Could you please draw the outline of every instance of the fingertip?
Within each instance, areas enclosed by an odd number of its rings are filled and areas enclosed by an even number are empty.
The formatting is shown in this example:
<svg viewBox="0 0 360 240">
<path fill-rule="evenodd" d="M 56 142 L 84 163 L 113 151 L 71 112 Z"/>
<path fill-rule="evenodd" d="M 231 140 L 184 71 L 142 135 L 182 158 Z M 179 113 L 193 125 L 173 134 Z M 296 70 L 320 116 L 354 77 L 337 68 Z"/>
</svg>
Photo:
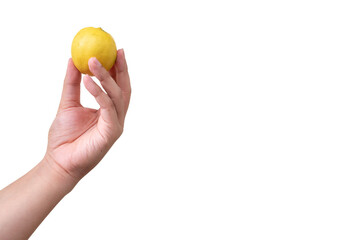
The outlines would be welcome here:
<svg viewBox="0 0 360 240">
<path fill-rule="evenodd" d="M 92 61 L 95 61 L 96 57 L 92 57 L 88 60 L 88 64 L 90 65 L 94 62 Z"/>
<path fill-rule="evenodd" d="M 93 64 L 93 60 L 94 62 L 95 57 L 91 57 L 88 61 L 88 66 L 91 70 Z"/>
<path fill-rule="evenodd" d="M 67 71 L 67 75 L 72 76 L 78 78 L 81 74 L 80 72 L 75 65 L 71 57 L 70 59 L 69 57 L 68 62 Z"/>
<path fill-rule="evenodd" d="M 68 61 L 68 65 L 67 66 L 68 70 L 74 65 L 71 57 L 70 59 L 69 57 Z"/>
<path fill-rule="evenodd" d="M 84 84 L 88 84 L 89 82 L 93 81 L 91 77 L 87 74 L 86 75 L 85 74 L 83 78 Z"/>
<path fill-rule="evenodd" d="M 89 67 L 92 66 L 101 66 L 101 64 L 97 58 L 95 57 L 91 57 L 88 62 Z"/>
<path fill-rule="evenodd" d="M 83 81 L 84 85 L 87 90 L 92 94 L 93 94 L 93 90 L 94 88 L 93 86 L 95 83 L 91 77 L 87 74 L 85 76 L 84 74 Z"/>
<path fill-rule="evenodd" d="M 116 62 L 117 70 L 120 72 L 126 71 L 127 69 L 127 65 L 125 57 L 124 49 L 122 48 L 123 49 L 119 49 L 117 53 L 117 57 Z"/>
<path fill-rule="evenodd" d="M 76 67 L 71 57 L 70 59 L 69 57 L 68 61 L 68 65 L 69 67 L 73 67 L 76 68 Z"/>
<path fill-rule="evenodd" d="M 124 49 L 122 48 L 118 50 L 117 53 L 117 58 L 118 60 L 126 58 L 125 57 Z"/>
</svg>

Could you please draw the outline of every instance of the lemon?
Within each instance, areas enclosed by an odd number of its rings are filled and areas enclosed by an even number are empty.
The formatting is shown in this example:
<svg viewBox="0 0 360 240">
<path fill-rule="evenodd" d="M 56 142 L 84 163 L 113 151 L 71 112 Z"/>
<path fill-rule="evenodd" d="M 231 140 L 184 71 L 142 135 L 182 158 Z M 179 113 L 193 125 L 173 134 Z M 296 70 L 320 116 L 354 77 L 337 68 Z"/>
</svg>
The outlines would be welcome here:
<svg viewBox="0 0 360 240">
<path fill-rule="evenodd" d="M 91 57 L 96 57 L 98 61 L 102 64 L 105 69 L 110 70 L 114 64 L 116 59 L 117 54 L 117 50 L 115 42 L 111 35 L 100 28 L 87 27 L 80 30 L 76 35 L 73 40 L 71 48 L 71 53 L 74 64 L 81 73 L 86 74 L 93 75 L 90 71 L 88 66 L 88 62 Z"/>
</svg>

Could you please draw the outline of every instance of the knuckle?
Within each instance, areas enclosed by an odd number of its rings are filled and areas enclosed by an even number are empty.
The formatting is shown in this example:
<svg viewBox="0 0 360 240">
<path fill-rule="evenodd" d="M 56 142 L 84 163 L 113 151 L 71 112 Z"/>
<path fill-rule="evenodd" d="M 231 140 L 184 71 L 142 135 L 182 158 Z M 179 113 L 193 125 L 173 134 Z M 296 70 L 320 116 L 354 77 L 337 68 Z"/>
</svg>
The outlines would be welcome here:
<svg viewBox="0 0 360 240">
<path fill-rule="evenodd" d="M 123 91 L 122 89 L 122 93 L 126 94 L 130 96 L 132 92 L 132 90 L 131 86 L 127 86 L 129 87 L 125 87 Z"/>
<path fill-rule="evenodd" d="M 94 91 L 94 96 L 96 97 L 101 96 L 103 92 L 102 91 L 100 88 L 95 88 Z"/>
<path fill-rule="evenodd" d="M 108 77 L 104 74 L 106 73 L 100 72 L 99 73 L 98 78 L 100 82 L 105 82 L 107 78 Z"/>
<path fill-rule="evenodd" d="M 115 94 L 118 98 L 119 97 L 122 95 L 122 92 L 120 88 L 118 86 L 115 90 Z"/>
<path fill-rule="evenodd" d="M 104 94 L 105 104 L 108 106 L 112 106 L 113 104 L 112 105 L 112 100 L 107 96 L 106 96 L 105 92 Z"/>
<path fill-rule="evenodd" d="M 99 69 L 97 73 L 97 76 L 100 81 L 104 81 L 108 80 L 108 79 L 110 75 L 105 69 Z"/>
<path fill-rule="evenodd" d="M 122 134 L 123 132 L 123 127 L 119 125 L 117 128 L 115 137 L 116 137 L 117 140 Z"/>
</svg>

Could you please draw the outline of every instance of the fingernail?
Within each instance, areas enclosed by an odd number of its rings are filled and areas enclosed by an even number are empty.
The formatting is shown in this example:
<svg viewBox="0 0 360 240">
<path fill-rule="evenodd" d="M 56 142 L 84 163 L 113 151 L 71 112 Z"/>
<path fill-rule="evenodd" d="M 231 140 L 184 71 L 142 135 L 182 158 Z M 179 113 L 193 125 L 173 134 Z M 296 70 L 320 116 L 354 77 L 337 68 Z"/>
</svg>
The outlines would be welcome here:
<svg viewBox="0 0 360 240">
<path fill-rule="evenodd" d="M 95 58 L 97 57 L 93 57 L 91 58 L 93 62 L 96 66 L 101 66 L 101 63 Z"/>
</svg>

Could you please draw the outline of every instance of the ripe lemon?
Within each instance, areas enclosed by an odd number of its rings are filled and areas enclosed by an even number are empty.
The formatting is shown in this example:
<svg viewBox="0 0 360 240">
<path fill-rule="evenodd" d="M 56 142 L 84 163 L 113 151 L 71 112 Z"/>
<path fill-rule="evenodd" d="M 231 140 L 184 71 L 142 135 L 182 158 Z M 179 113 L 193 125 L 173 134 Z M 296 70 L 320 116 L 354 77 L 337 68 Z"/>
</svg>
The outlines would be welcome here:
<svg viewBox="0 0 360 240">
<path fill-rule="evenodd" d="M 81 73 L 86 74 L 93 75 L 90 71 L 88 66 L 88 62 L 91 57 L 96 57 L 101 64 L 108 70 L 110 70 L 114 64 L 116 59 L 117 54 L 117 50 L 115 42 L 111 35 L 100 28 L 87 27 L 80 30 L 76 35 L 73 40 L 71 49 L 71 53 L 74 64 Z"/>
</svg>

